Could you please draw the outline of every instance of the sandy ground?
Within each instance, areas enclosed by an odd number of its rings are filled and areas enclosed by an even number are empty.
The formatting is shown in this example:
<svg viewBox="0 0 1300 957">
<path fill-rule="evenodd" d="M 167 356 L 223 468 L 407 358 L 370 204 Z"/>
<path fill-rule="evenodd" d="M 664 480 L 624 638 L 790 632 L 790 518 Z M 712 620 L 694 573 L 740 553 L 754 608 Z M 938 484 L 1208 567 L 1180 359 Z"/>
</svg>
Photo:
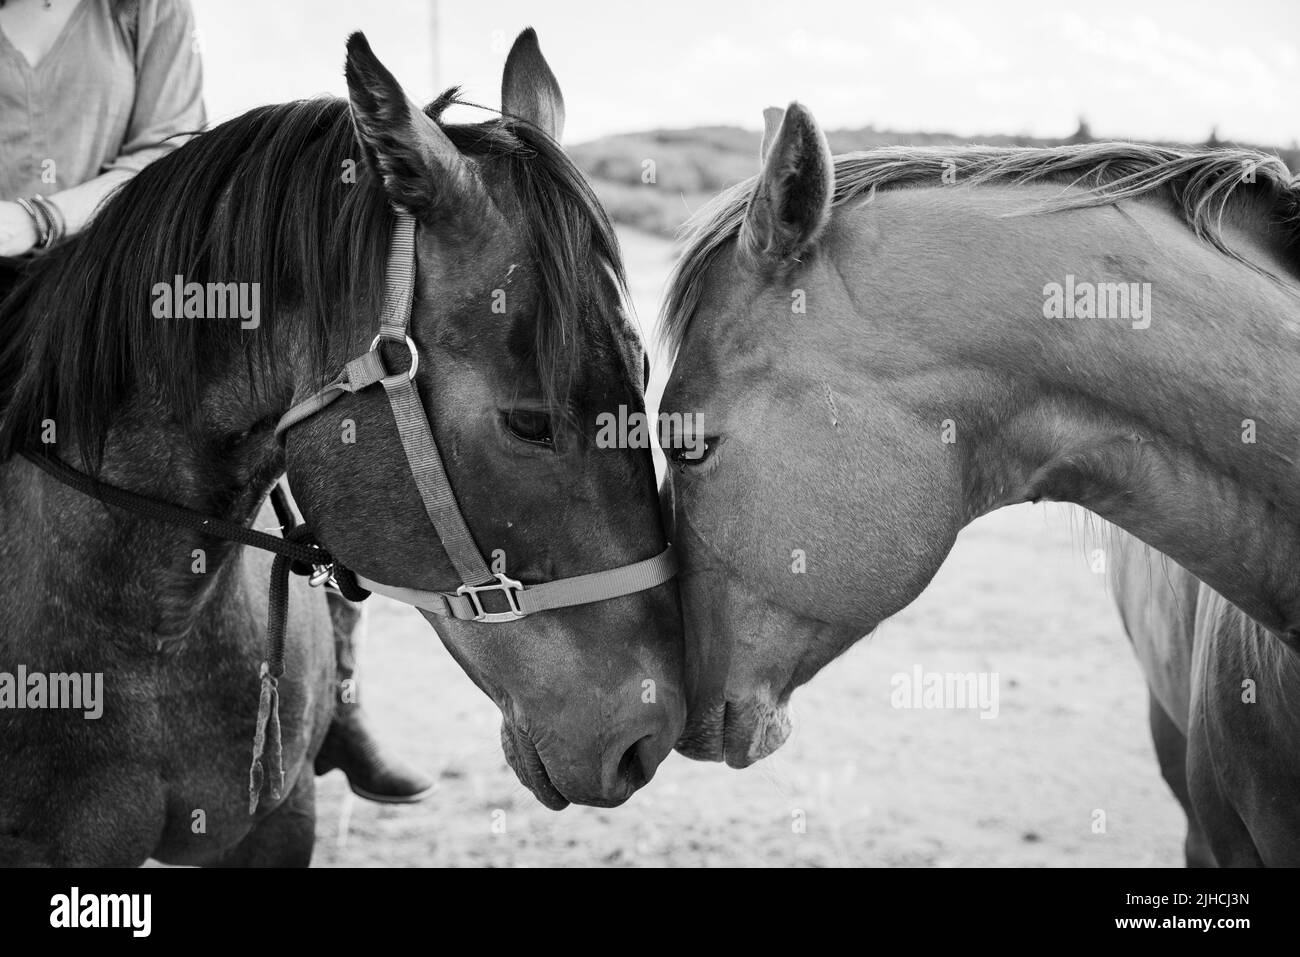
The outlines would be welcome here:
<svg viewBox="0 0 1300 957">
<path fill-rule="evenodd" d="M 795 693 L 795 734 L 777 754 L 745 772 L 670 756 L 649 786 L 615 811 L 573 807 L 556 814 L 539 805 L 506 767 L 498 741 L 499 713 L 454 664 L 427 623 L 416 612 L 376 596 L 370 600 L 370 636 L 363 653 L 363 699 L 386 738 L 439 777 L 439 791 L 423 806 L 388 808 L 354 799 L 338 772 L 321 779 L 316 866 L 618 865 L 1180 866 L 1183 825 L 1181 811 L 1160 778 L 1147 732 L 1145 687 L 1100 575 L 1090 571 L 1079 517 L 1062 506 L 1022 506 L 995 513 L 969 527 L 925 595 Z M 972 710 L 907 710 L 891 707 L 891 676 L 919 666 L 927 672 L 997 672 L 999 715 L 988 721 Z M 641 322 L 649 327 L 671 252 L 667 244 L 644 235 L 623 236 Z M 1104 834 L 1094 829 L 1104 811 Z"/>
</svg>

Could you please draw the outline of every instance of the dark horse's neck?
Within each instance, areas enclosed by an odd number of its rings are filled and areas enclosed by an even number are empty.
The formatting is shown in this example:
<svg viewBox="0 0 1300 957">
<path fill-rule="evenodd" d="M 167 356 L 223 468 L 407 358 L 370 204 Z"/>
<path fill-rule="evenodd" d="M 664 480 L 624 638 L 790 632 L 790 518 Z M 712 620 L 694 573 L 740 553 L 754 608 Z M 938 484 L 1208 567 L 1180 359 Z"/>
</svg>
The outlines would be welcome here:
<svg viewBox="0 0 1300 957">
<path fill-rule="evenodd" d="M 239 548 L 223 540 L 105 505 L 53 480 L 14 453 L 0 467 L 0 499 L 9 548 L 19 554 L 0 575 L 7 594 L 18 594 L 37 580 L 45 597 L 58 596 L 58 606 L 78 609 L 77 628 L 159 647 L 190 634 L 214 601 L 223 600 L 238 583 Z M 208 356 L 215 367 L 233 370 L 208 384 L 196 415 L 180 418 L 159 398 L 138 390 L 123 401 L 107 423 L 102 450 L 96 450 L 96 474 L 101 482 L 242 524 L 252 523 L 274 479 L 283 471 L 283 451 L 272 435 L 272 425 L 292 388 L 290 371 L 254 370 L 261 388 L 249 387 L 248 367 L 228 356 Z M 40 442 L 25 442 L 24 447 L 57 456 L 72 467 L 84 467 L 83 447 L 60 431 L 62 416 L 45 420 Z M 0 278 L 0 298 L 22 273 L 7 266 Z M 55 635 L 66 634 L 70 629 L 50 615 L 39 616 Z"/>
<path fill-rule="evenodd" d="M 24 527 L 29 534 L 10 537 L 11 545 L 26 552 L 14 571 L 21 574 L 40 567 L 40 581 L 46 594 L 79 609 L 79 627 L 103 628 L 117 640 L 136 640 L 159 647 L 190 634 L 214 602 L 225 600 L 239 584 L 238 565 L 243 549 L 222 540 L 101 503 L 51 479 L 20 457 L 11 457 L 0 471 L 6 528 Z M 228 436 L 182 429 L 144 402 L 129 403 L 115 420 L 98 475 L 103 482 L 153 498 L 246 525 L 254 522 L 271 484 L 282 469 L 283 456 L 268 430 L 254 428 L 244 443 L 233 444 Z M 54 444 L 53 452 L 76 466 L 78 451 Z"/>
<path fill-rule="evenodd" d="M 300 383 L 314 383 L 350 349 L 355 317 L 373 315 L 381 292 L 391 211 L 369 176 L 340 178 L 340 163 L 361 160 L 345 101 L 318 100 L 260 108 L 205 133 L 142 171 L 115 195 L 83 234 L 29 265 L 0 305 L 0 440 L 5 528 L 32 527 L 32 535 L 9 536 L 27 568 L 40 568 L 46 596 L 73 595 L 67 606 L 162 639 L 185 633 L 215 594 L 228 585 L 239 551 L 217 540 L 123 513 L 54 483 L 16 456 L 23 448 L 44 448 L 76 467 L 88 467 L 110 484 L 238 522 L 250 522 L 284 461 L 271 430 Z M 195 285 L 206 292 L 197 315 L 179 314 L 170 289 Z M 238 306 L 256 302 L 256 322 L 224 309 L 235 302 L 213 288 L 237 288 Z M 0 268 L 0 287 L 14 285 L 15 271 Z M 18 569 L 9 585 L 22 589 L 28 581 Z"/>
</svg>

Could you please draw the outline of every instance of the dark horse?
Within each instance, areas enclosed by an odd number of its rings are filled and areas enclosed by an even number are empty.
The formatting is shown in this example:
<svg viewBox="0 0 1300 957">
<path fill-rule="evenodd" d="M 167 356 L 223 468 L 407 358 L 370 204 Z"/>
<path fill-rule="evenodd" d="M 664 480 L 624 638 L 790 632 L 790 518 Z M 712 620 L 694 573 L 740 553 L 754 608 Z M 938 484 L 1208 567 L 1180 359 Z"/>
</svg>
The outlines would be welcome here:
<svg viewBox="0 0 1300 957">
<path fill-rule="evenodd" d="M 417 388 L 461 510 L 483 555 L 531 583 L 633 563 L 665 548 L 649 451 L 595 449 L 596 414 L 605 409 L 643 406 L 644 354 L 623 307 L 621 262 L 610 225 L 578 171 L 557 146 L 564 103 L 531 31 L 523 33 L 506 63 L 502 117 L 471 126 L 439 122 L 455 91 L 419 110 L 357 34 L 347 44 L 348 100 L 324 99 L 260 108 L 205 133 L 129 181 L 82 236 L 32 263 L 0 309 L 2 398 L 0 485 L 0 672 L 103 674 L 101 718 L 69 710 L 0 710 L 0 864 L 136 864 L 148 858 L 199 864 L 305 864 L 314 840 L 313 760 L 332 716 L 334 656 L 325 598 L 294 578 L 281 698 L 286 794 L 248 816 L 248 774 L 267 602 L 268 556 L 102 506 L 47 478 L 16 452 L 45 447 L 118 486 L 247 524 L 283 471 L 321 544 L 350 568 L 378 583 L 440 591 L 458 579 L 430 524 L 382 393 L 349 395 L 276 441 L 276 420 L 368 347 L 377 325 L 396 206 L 416 218 L 416 282 L 411 334 L 419 349 Z M 680 621 L 674 582 L 647 591 L 498 624 L 439 620 L 438 631 L 454 658 L 502 710 L 504 752 L 521 779 L 547 806 L 620 804 L 650 777 L 683 728 Z M 257 283 L 261 318 L 156 319 L 150 290 L 179 276 L 187 283 Z"/>
</svg>

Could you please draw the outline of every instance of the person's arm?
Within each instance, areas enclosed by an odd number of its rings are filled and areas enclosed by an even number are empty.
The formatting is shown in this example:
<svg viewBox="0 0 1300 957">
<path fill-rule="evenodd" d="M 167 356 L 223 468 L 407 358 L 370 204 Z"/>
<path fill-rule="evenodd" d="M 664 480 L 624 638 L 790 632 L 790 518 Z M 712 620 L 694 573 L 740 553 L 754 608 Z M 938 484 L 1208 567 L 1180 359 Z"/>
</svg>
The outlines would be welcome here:
<svg viewBox="0 0 1300 957">
<path fill-rule="evenodd" d="M 38 237 L 35 225 L 28 213 L 17 202 L 7 201 L 0 201 L 0 256 L 11 257 L 22 255 L 35 247 Z"/>
<path fill-rule="evenodd" d="M 86 226 L 104 200 L 119 186 L 134 176 L 134 171 L 114 169 L 86 182 L 53 195 L 47 198 L 57 206 L 65 220 L 65 235 L 74 235 Z"/>
<path fill-rule="evenodd" d="M 47 197 L 63 216 L 67 236 L 83 230 L 105 199 L 118 187 L 151 162 L 181 146 L 187 133 L 199 132 L 207 122 L 202 99 L 202 77 L 190 0 L 144 0 L 139 7 L 136 62 L 136 95 L 125 139 L 116 157 L 104 166 L 104 171 L 96 178 Z M 30 251 L 37 242 L 36 226 L 24 209 L 15 202 L 0 202 L 0 255 L 15 256 Z"/>
<path fill-rule="evenodd" d="M 142 0 L 139 5 L 138 44 L 136 62 L 136 92 L 132 114 L 124 142 L 116 157 L 104 166 L 104 174 L 122 171 L 133 174 L 183 144 L 190 134 L 200 131 L 207 122 L 202 96 L 202 74 L 193 14 L 189 0 Z"/>
</svg>

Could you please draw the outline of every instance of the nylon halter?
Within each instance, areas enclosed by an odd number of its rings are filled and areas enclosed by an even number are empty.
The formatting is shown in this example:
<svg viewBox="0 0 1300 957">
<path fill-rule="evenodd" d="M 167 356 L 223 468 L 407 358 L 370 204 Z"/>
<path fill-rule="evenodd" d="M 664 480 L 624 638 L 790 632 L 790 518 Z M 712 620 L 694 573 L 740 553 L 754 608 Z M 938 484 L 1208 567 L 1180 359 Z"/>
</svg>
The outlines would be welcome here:
<svg viewBox="0 0 1300 957">
<path fill-rule="evenodd" d="M 490 570 L 468 528 L 457 503 L 415 385 L 419 356 L 417 346 L 409 334 L 415 275 L 415 221 L 407 212 L 397 211 L 388 262 L 385 298 L 379 331 L 367 352 L 348 362 L 335 380 L 292 408 L 279 420 L 274 433 L 281 441 L 289 428 L 319 413 L 338 398 L 380 384 L 388 398 L 410 469 L 432 526 L 463 583 L 453 592 L 430 591 L 390 585 L 356 575 L 357 582 L 364 588 L 445 617 L 491 623 L 517 620 L 535 612 L 607 600 L 653 588 L 673 578 L 677 568 L 672 546 L 646 560 L 608 570 L 531 585 Z M 408 369 L 390 374 L 379 351 L 382 342 L 405 343 L 412 361 Z M 483 595 L 498 591 L 505 597 L 506 610 L 489 612 L 483 605 Z"/>
</svg>

